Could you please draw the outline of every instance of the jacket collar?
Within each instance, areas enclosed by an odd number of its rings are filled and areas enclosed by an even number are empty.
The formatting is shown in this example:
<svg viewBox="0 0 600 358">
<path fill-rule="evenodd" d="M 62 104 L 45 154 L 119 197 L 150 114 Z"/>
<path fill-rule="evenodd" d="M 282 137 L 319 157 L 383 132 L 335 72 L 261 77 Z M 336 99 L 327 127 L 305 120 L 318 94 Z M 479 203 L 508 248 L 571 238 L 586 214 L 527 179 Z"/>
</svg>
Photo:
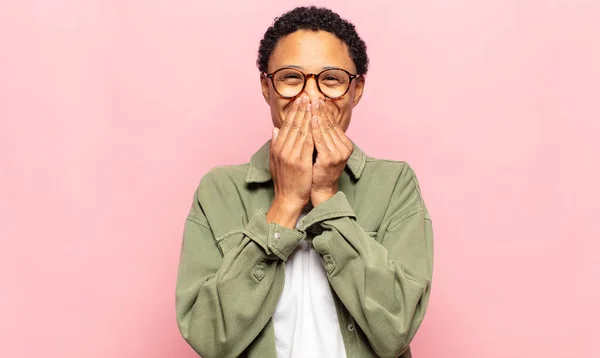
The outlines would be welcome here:
<svg viewBox="0 0 600 358">
<path fill-rule="evenodd" d="M 269 166 L 270 148 L 271 140 L 268 140 L 251 158 L 246 177 L 246 183 L 264 183 L 271 180 L 271 176 Z M 354 149 L 349 159 L 346 166 L 350 171 L 355 179 L 359 179 L 366 163 L 366 155 L 353 141 Z"/>
</svg>

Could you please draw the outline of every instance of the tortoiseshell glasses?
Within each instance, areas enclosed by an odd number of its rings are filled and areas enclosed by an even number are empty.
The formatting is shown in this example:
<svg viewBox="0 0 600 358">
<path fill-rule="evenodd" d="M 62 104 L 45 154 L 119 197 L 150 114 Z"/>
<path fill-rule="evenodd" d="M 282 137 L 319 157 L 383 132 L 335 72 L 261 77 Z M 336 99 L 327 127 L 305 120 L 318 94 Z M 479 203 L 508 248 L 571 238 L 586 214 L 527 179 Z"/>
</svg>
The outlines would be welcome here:
<svg viewBox="0 0 600 358">
<path fill-rule="evenodd" d="M 344 69 L 336 68 L 332 68 L 326 69 L 317 74 L 306 74 L 296 68 L 286 67 L 277 70 L 270 74 L 264 73 L 265 76 L 271 79 L 275 91 L 283 98 L 289 99 L 298 96 L 305 88 L 308 78 L 312 77 L 315 78 L 318 90 L 326 97 L 332 99 L 338 99 L 343 97 L 348 91 L 352 81 L 361 75 L 352 74 Z"/>
</svg>

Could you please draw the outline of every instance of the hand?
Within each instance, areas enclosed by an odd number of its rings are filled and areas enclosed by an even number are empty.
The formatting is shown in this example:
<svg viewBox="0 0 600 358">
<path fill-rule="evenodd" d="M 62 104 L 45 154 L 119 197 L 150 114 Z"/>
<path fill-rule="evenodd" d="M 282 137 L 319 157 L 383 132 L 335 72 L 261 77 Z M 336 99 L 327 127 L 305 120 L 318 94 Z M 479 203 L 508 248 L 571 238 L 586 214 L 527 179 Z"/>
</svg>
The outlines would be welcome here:
<svg viewBox="0 0 600 358">
<path fill-rule="evenodd" d="M 312 136 L 310 129 L 311 105 L 308 96 L 304 95 L 295 100 L 290 111 L 284 119 L 280 129 L 274 127 L 270 151 L 270 170 L 274 185 L 275 197 L 272 205 L 267 214 L 267 222 L 274 222 L 289 228 L 293 228 L 303 208 L 310 199 L 312 179 L 312 162 L 314 147 Z"/>
<path fill-rule="evenodd" d="M 331 112 L 322 100 L 313 100 L 312 109 L 311 130 L 316 149 L 318 153 L 312 172 L 312 185 L 310 195 L 310 199 L 314 207 L 333 196 L 338 190 L 339 179 L 354 148 L 353 144 L 334 119 Z"/>
</svg>

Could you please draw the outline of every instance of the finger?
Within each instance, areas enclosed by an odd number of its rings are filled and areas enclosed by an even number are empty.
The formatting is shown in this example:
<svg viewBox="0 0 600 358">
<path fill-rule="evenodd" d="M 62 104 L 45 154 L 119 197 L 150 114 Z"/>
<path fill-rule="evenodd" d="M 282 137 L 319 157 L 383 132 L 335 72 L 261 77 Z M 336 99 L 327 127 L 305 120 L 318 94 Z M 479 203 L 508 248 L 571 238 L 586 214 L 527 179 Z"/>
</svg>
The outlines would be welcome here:
<svg viewBox="0 0 600 358">
<path fill-rule="evenodd" d="M 315 144 L 316 149 L 320 156 L 325 158 L 329 161 L 337 156 L 337 151 L 334 147 L 329 136 L 324 130 L 323 124 L 323 120 L 318 116 L 313 116 L 312 122 L 313 128 L 313 137 Z"/>
<path fill-rule="evenodd" d="M 292 150 L 292 155 L 297 158 L 303 154 L 304 150 L 305 143 L 310 133 L 310 123 L 312 110 L 311 109 L 311 104 L 307 105 L 307 109 L 304 113 L 304 117 L 303 117 L 301 126 L 298 131 L 296 139 L 294 146 Z"/>
<path fill-rule="evenodd" d="M 343 130 L 339 124 L 335 127 L 338 135 L 341 140 L 348 149 L 352 152 L 354 149 L 354 144 L 348 137 Z M 334 119 L 334 114 L 333 110 L 329 107 L 328 106 L 328 111 L 331 118 Z"/>
<path fill-rule="evenodd" d="M 333 141 L 340 153 L 345 153 L 353 151 L 353 145 L 335 119 L 332 111 L 330 107 L 323 103 L 323 108 L 324 118 L 326 119 L 326 123 Z"/>
<path fill-rule="evenodd" d="M 320 106 L 323 120 L 326 127 L 334 145 L 338 148 L 342 143 L 336 130 L 338 128 L 337 123 L 333 118 L 329 109 L 326 107 L 324 102 L 320 102 Z"/>
<path fill-rule="evenodd" d="M 321 115 L 319 106 L 320 100 L 315 98 L 311 102 L 312 106 L 311 107 L 312 111 L 311 115 L 312 114 L 311 118 L 312 120 L 312 116 L 317 116 Z"/>
<path fill-rule="evenodd" d="M 279 140 L 278 144 L 282 144 L 285 140 L 290 129 L 292 122 L 296 115 L 300 107 L 301 97 L 299 97 L 294 100 L 290 112 L 286 115 L 281 124 L 278 136 Z"/>
<path fill-rule="evenodd" d="M 306 96 L 302 96 L 301 102 L 296 113 L 292 120 L 284 143 L 283 142 L 284 151 L 288 151 L 288 152 L 292 150 L 296 141 L 298 133 L 301 127 L 307 111 L 310 113 L 310 105 L 308 104 L 308 100 Z"/>
<path fill-rule="evenodd" d="M 323 117 L 324 113 L 322 103 L 318 103 L 320 116 L 317 116 L 319 121 L 319 125 L 322 133 L 323 141 L 327 147 L 330 154 L 335 155 L 339 153 L 331 135 L 331 130 L 330 126 L 325 118 Z"/>
<path fill-rule="evenodd" d="M 318 116 L 312 116 L 311 123 L 312 136 L 314 143 L 314 145 L 318 153 L 324 154 L 329 151 L 324 141 L 323 134 L 319 122 Z"/>
<path fill-rule="evenodd" d="M 312 132 L 310 128 L 312 122 L 312 118 L 309 118 L 307 122 L 309 125 L 307 136 L 302 149 L 301 158 L 304 159 L 308 160 L 312 163 L 313 154 L 315 149 L 315 146 L 313 137 Z"/>
</svg>

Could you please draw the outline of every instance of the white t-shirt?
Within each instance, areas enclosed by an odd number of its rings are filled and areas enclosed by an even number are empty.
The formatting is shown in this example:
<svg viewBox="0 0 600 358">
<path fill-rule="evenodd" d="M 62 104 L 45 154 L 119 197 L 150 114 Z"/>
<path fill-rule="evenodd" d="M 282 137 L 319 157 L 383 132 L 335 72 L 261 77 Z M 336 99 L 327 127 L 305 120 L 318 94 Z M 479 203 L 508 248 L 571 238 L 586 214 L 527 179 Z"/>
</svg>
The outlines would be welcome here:
<svg viewBox="0 0 600 358">
<path fill-rule="evenodd" d="M 284 288 L 273 315 L 277 358 L 345 358 L 346 355 L 332 293 L 326 273 L 321 263 L 320 256 L 312 247 L 310 240 L 303 240 L 289 257 L 285 264 L 285 281 Z M 305 215 L 307 208 L 299 218 L 296 227 Z"/>
</svg>

